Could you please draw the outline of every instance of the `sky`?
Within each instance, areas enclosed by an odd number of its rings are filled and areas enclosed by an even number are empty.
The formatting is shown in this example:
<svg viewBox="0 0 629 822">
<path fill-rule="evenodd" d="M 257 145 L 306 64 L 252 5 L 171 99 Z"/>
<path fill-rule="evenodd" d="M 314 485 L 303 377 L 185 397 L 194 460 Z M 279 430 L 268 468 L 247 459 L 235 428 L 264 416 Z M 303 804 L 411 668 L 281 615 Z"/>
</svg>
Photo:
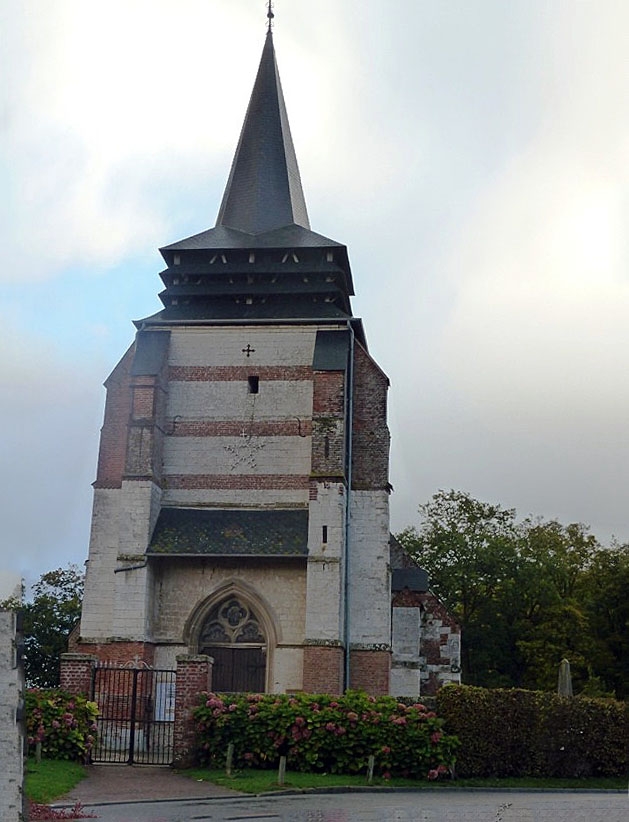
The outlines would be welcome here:
<svg viewBox="0 0 629 822">
<path fill-rule="evenodd" d="M 392 531 L 420 522 L 417 508 L 439 490 L 453 488 L 532 516 L 586 523 L 603 542 L 629 540 L 629 322 L 629 57 L 629 3 L 618 0 L 275 0 L 274 42 L 312 228 L 348 246 L 356 290 L 352 310 L 364 320 L 370 352 L 390 377 Z M 0 293 L 0 443 L 1 569 L 33 580 L 43 572 L 87 558 L 92 491 L 104 402 L 103 382 L 133 339 L 133 320 L 159 310 L 160 247 L 213 226 L 260 57 L 266 26 L 265 0 L 0 0 L 0 184 L 2 191 Z"/>
</svg>

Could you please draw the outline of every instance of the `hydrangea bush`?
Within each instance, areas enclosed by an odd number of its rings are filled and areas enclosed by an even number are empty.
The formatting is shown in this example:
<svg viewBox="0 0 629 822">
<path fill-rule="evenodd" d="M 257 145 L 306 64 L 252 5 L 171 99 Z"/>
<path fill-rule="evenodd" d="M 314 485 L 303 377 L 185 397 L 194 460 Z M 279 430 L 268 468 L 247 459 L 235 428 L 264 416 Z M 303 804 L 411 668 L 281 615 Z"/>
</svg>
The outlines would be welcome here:
<svg viewBox="0 0 629 822">
<path fill-rule="evenodd" d="M 234 743 L 234 767 L 276 768 L 280 755 L 286 755 L 288 769 L 309 772 L 350 773 L 365 772 L 370 754 L 375 757 L 375 773 L 387 779 L 393 776 L 436 779 L 449 773 L 454 764 L 457 739 L 444 733 L 442 720 L 420 703 L 406 705 L 389 696 L 371 697 L 362 692 L 349 692 L 342 696 L 299 694 L 294 695 L 254 694 L 222 695 L 207 692 L 201 695 L 201 703 L 194 711 L 197 733 L 197 758 L 202 765 L 224 767 L 228 743 Z"/>
<path fill-rule="evenodd" d="M 29 689 L 26 693 L 25 703 L 28 751 L 29 755 L 35 753 L 37 743 L 41 743 L 41 753 L 44 758 L 87 761 L 95 740 L 97 728 L 96 721 L 98 710 L 96 703 L 88 701 L 84 696 L 74 696 L 58 689 L 45 690 L 37 689 Z"/>
</svg>

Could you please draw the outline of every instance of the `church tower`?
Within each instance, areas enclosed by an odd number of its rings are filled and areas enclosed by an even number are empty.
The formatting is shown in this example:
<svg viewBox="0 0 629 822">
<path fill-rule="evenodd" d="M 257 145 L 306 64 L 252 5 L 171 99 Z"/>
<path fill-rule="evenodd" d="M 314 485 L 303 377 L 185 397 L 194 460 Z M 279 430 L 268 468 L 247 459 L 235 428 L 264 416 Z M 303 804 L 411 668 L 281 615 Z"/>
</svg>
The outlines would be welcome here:
<svg viewBox="0 0 629 822">
<path fill-rule="evenodd" d="M 387 378 L 369 354 L 361 321 L 351 315 L 352 277 L 346 246 L 311 231 L 269 26 L 254 86 L 215 227 L 160 249 L 167 267 L 161 272 L 163 310 L 136 322 L 136 339 L 106 381 L 107 397 L 100 447 L 80 637 L 76 649 L 117 664 L 140 660 L 159 668 L 174 667 L 176 654 L 205 653 L 214 658 L 214 690 L 306 691 L 339 693 L 348 686 L 382 694 L 389 691 L 391 632 L 391 586 L 389 560 Z"/>
</svg>

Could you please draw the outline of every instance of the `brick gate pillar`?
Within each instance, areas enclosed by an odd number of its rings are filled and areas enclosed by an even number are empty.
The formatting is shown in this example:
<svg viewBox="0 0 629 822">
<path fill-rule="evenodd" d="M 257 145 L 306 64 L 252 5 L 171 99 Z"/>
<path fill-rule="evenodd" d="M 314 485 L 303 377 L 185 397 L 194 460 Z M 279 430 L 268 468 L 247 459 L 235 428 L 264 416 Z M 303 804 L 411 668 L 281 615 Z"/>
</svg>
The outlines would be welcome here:
<svg viewBox="0 0 629 822">
<path fill-rule="evenodd" d="M 96 657 L 90 655 L 75 653 L 63 653 L 60 659 L 60 688 L 73 695 L 83 695 L 89 698 L 91 695 L 93 672 L 97 661 Z"/>
<path fill-rule="evenodd" d="M 178 767 L 190 766 L 194 759 L 195 730 L 192 711 L 199 703 L 198 697 L 201 692 L 210 691 L 212 684 L 212 671 L 213 659 L 206 655 L 177 655 L 175 706 L 174 737 L 174 753 L 173 758 L 174 764 Z"/>
</svg>

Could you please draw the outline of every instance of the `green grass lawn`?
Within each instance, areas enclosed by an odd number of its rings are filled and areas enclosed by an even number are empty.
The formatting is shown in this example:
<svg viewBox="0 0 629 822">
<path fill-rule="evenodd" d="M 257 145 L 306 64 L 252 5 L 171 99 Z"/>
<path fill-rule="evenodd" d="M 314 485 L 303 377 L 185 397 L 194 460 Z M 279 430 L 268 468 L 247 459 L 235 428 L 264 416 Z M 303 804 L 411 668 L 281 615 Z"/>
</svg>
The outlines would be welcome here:
<svg viewBox="0 0 629 822">
<path fill-rule="evenodd" d="M 37 803 L 46 804 L 67 793 L 86 776 L 86 768 L 79 763 L 62 760 L 43 759 L 38 764 L 34 758 L 29 758 L 26 765 L 25 774 L 25 795 L 32 801 Z"/>
<path fill-rule="evenodd" d="M 272 770 L 257 770 L 235 771 L 232 777 L 227 777 L 224 771 L 199 769 L 192 769 L 180 772 L 189 778 L 207 781 L 247 793 L 261 793 L 269 791 L 290 789 L 305 790 L 316 788 L 347 787 L 364 787 L 368 784 L 365 775 L 314 774 L 287 771 L 283 788 L 277 785 L 277 772 Z M 479 787 L 477 788 L 502 787 L 506 788 L 587 789 L 627 789 L 627 779 L 621 778 L 575 779 L 507 778 L 497 779 L 468 779 L 446 780 L 434 782 L 423 780 L 417 781 L 399 778 L 388 780 L 374 777 L 372 785 L 376 787 L 399 787 L 419 789 Z"/>
<path fill-rule="evenodd" d="M 287 771 L 283 788 L 277 785 L 277 772 L 273 770 L 257 770 L 235 771 L 233 776 L 228 778 L 223 770 L 190 769 L 179 772 L 190 779 L 207 781 L 245 793 L 262 793 L 286 789 L 306 790 L 339 787 L 364 787 L 368 784 L 365 775 L 313 774 Z M 476 787 L 480 788 L 499 787 L 522 789 L 531 788 L 562 789 L 614 789 L 627 790 L 627 780 L 623 778 L 577 779 L 543 779 L 521 778 L 485 779 L 463 779 L 432 782 L 425 780 L 418 781 L 396 778 L 387 781 L 374 777 L 373 787 L 399 787 L 420 789 Z M 28 759 L 25 777 L 25 793 L 30 800 L 38 803 L 47 804 L 64 795 L 86 776 L 86 768 L 75 762 L 43 759 L 39 764 L 33 759 Z"/>
</svg>

